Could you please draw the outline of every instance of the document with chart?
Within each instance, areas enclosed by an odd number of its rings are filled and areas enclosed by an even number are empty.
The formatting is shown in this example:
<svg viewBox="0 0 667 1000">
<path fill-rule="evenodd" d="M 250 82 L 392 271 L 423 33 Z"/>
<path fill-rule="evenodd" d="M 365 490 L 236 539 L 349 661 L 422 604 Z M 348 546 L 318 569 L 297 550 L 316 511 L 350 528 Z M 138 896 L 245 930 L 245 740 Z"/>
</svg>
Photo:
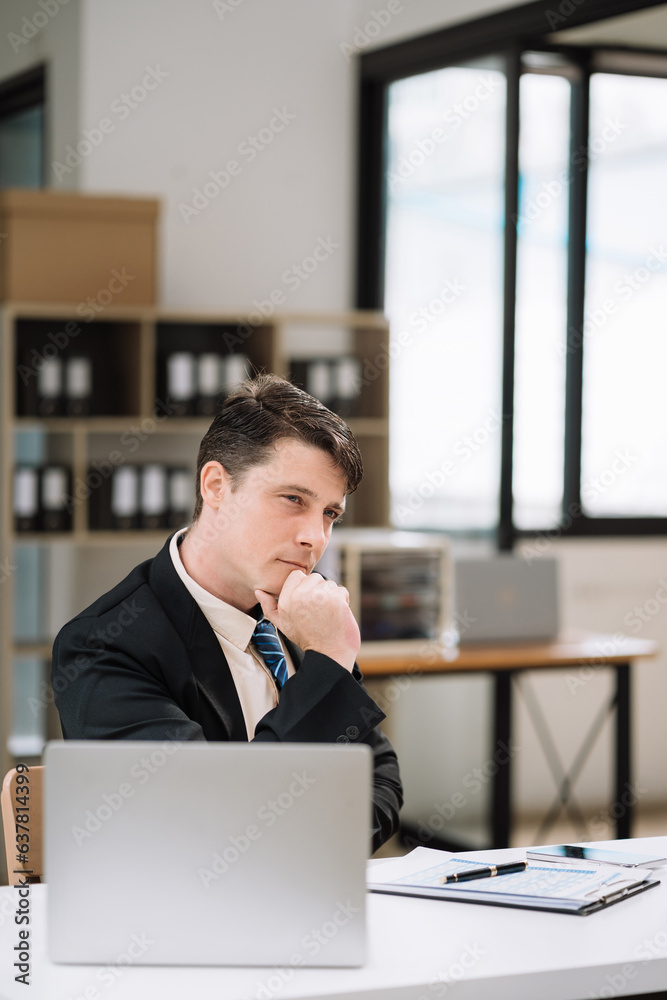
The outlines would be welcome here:
<svg viewBox="0 0 667 1000">
<path fill-rule="evenodd" d="M 496 863 L 455 856 L 448 852 L 419 847 L 406 856 L 369 867 L 367 877 L 367 889 L 376 892 L 555 911 L 586 915 L 659 884 L 653 871 L 646 869 L 619 870 L 610 866 L 551 862 L 528 861 L 524 870 L 507 874 L 499 872 L 495 877 L 470 877 L 472 872 L 478 872 L 482 866 Z M 525 852 L 513 852 L 511 860 L 525 860 Z M 463 880 L 452 881 L 454 875 Z"/>
</svg>

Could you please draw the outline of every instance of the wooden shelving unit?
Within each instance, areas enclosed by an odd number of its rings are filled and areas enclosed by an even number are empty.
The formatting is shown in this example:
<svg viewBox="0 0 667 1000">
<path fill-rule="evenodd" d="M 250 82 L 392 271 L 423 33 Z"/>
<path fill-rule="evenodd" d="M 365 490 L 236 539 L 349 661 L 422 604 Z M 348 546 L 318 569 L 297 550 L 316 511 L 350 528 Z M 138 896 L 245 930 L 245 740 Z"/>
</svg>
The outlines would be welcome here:
<svg viewBox="0 0 667 1000">
<path fill-rule="evenodd" d="M 8 303 L 2 307 L 0 331 L 0 616 L 0 770 L 3 774 L 13 763 L 6 744 L 11 731 L 14 697 L 14 672 L 22 659 L 43 659 L 46 681 L 53 634 L 36 635 L 31 641 L 14 642 L 15 554 L 22 545 L 37 546 L 58 558 L 85 560 L 86 579 L 93 579 L 111 558 L 127 572 L 139 561 L 136 548 L 156 552 L 170 531 L 105 531 L 90 529 L 90 499 L 82 496 L 73 506 L 73 530 L 60 533 L 15 533 L 12 497 L 17 434 L 39 431 L 48 458 L 69 465 L 75 497 L 77 483 L 86 483 L 90 463 L 118 450 L 128 462 L 162 461 L 171 456 L 194 470 L 199 441 L 210 424 L 211 417 L 172 417 L 165 413 L 164 384 L 164 354 L 170 350 L 224 351 L 223 343 L 237 343 L 229 350 L 247 353 L 255 369 L 287 374 L 293 332 L 317 354 L 326 340 L 328 327 L 335 330 L 344 351 L 357 357 L 367 374 L 362 381 L 357 416 L 347 421 L 360 442 L 366 473 L 359 490 L 349 498 L 346 526 L 387 526 L 389 515 L 388 466 L 389 370 L 376 366 L 376 359 L 386 356 L 389 337 L 386 318 L 373 312 L 275 314 L 254 326 L 243 311 L 215 314 L 168 311 L 150 307 L 106 307 L 90 324 L 82 319 L 77 304 Z M 25 364 L 33 349 L 40 353 L 68 323 L 75 323 L 78 331 L 58 349 L 63 357 L 85 348 L 106 376 L 96 385 L 93 411 L 89 417 L 37 417 L 26 411 L 31 399 L 18 375 L 17 365 Z M 48 738 L 58 735 L 57 716 L 50 704 Z M 52 579 L 42 597 L 46 605 L 58 596 Z M 85 593 L 73 614 L 95 599 L 97 593 Z M 51 613 L 43 617 L 57 629 Z"/>
</svg>

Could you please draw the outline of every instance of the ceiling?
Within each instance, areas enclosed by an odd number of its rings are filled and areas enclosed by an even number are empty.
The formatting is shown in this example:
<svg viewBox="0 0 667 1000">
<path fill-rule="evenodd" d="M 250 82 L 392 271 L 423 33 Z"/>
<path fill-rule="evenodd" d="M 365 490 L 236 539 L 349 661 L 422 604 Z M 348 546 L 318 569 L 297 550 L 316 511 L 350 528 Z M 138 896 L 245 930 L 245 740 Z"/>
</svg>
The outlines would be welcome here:
<svg viewBox="0 0 667 1000">
<path fill-rule="evenodd" d="M 550 41 L 571 45 L 618 45 L 624 47 L 635 47 L 667 50 L 667 3 L 659 6 L 567 30 L 558 31 L 548 36 Z"/>
</svg>

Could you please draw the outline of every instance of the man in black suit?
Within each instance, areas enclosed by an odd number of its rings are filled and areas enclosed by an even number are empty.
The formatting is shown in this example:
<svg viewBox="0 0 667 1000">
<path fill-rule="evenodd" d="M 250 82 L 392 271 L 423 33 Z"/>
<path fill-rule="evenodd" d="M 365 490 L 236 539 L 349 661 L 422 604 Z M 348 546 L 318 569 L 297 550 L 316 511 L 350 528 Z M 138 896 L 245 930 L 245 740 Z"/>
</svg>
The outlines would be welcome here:
<svg viewBox="0 0 667 1000">
<path fill-rule="evenodd" d="M 312 571 L 330 540 L 333 523 L 343 514 L 346 495 L 356 488 L 363 472 L 356 440 L 342 419 L 292 384 L 270 374 L 244 383 L 225 400 L 201 444 L 198 457 L 196 502 L 192 524 L 170 538 L 155 558 L 145 562 L 63 628 L 54 643 L 52 681 L 65 739 L 228 740 L 365 743 L 374 750 L 373 851 L 396 830 L 402 792 L 395 752 L 378 727 L 384 715 L 365 691 L 355 659 L 360 645 L 359 629 L 350 609 L 346 590 Z"/>
</svg>

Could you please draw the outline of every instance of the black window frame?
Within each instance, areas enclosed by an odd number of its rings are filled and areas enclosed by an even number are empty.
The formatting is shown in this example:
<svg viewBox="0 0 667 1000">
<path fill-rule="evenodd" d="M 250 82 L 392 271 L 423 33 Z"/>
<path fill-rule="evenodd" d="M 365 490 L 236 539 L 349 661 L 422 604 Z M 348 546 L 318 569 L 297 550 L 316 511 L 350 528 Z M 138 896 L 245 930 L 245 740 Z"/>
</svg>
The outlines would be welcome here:
<svg viewBox="0 0 667 1000">
<path fill-rule="evenodd" d="M 497 547 L 510 552 L 518 539 L 540 537 L 661 536 L 667 534 L 667 517 L 589 517 L 583 513 L 581 501 L 581 455 L 583 383 L 583 337 L 569 347 L 566 364 L 563 499 L 560 524 L 550 529 L 524 530 L 514 525 L 512 480 L 513 468 L 516 272 L 517 266 L 517 236 L 518 192 L 519 86 L 523 51 L 560 52 L 578 65 L 578 79 L 572 83 L 571 120 L 571 154 L 588 145 L 589 91 L 592 53 L 609 47 L 553 45 L 548 37 L 551 33 L 666 4 L 664 0 L 590 0 L 564 15 L 553 0 L 540 0 L 360 55 L 359 63 L 359 107 L 357 201 L 357 262 L 356 307 L 383 310 L 385 245 L 388 88 L 392 83 L 404 78 L 491 55 L 505 57 L 507 75 L 507 114 L 506 135 L 502 404 L 501 458 Z M 587 166 L 573 173 L 569 206 L 567 329 L 583 330 L 585 293 Z M 627 51 L 666 55 L 664 51 L 632 48 Z"/>
</svg>

